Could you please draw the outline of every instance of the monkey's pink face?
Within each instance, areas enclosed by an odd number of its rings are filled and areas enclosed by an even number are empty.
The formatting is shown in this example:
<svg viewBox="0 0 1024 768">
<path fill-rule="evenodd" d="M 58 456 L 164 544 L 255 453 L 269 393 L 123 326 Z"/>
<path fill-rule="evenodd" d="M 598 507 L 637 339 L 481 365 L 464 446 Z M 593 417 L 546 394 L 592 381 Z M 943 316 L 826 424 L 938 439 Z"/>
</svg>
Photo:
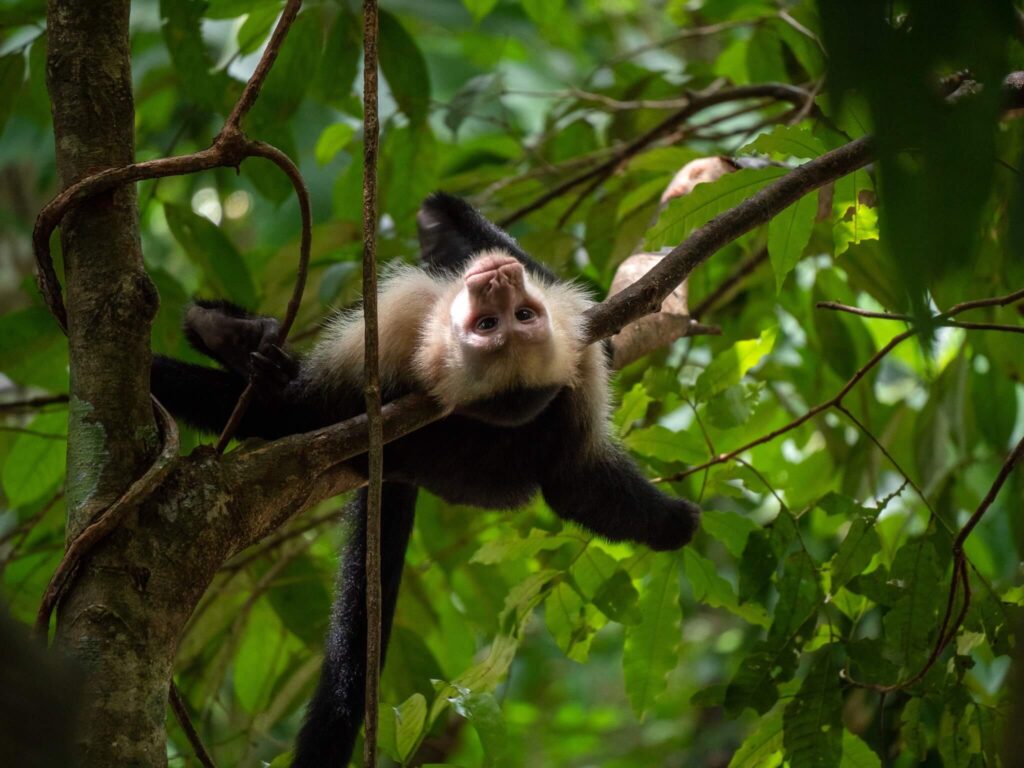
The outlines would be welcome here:
<svg viewBox="0 0 1024 768">
<path fill-rule="evenodd" d="M 454 331 L 461 342 L 476 351 L 485 353 L 500 350 L 511 344 L 533 345 L 547 341 L 550 336 L 550 322 L 546 308 L 538 293 L 531 291 L 530 283 L 521 263 L 511 256 L 499 255 L 485 255 L 474 260 L 463 275 L 463 287 L 451 306 L 451 318 Z"/>
</svg>

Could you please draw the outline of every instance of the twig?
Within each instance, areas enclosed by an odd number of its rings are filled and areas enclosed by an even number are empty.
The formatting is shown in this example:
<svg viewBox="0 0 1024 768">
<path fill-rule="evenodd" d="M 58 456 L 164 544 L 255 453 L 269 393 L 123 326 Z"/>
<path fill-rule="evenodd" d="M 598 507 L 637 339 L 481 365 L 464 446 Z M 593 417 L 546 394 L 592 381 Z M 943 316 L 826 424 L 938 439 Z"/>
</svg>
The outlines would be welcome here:
<svg viewBox="0 0 1024 768">
<path fill-rule="evenodd" d="M 246 138 L 240 126 L 241 121 L 251 108 L 278 53 L 283 40 L 301 5 L 301 0 L 288 0 L 277 26 L 254 73 L 220 132 L 208 148 L 188 155 L 166 158 L 107 169 L 86 177 L 65 189 L 44 206 L 36 221 L 33 233 L 33 245 L 37 263 L 37 280 L 41 294 L 63 331 L 67 331 L 67 315 L 49 247 L 50 237 L 67 212 L 85 200 L 112 190 L 122 185 L 142 180 L 189 174 L 221 167 L 237 167 L 247 157 L 256 156 L 269 157 L 264 145 Z"/>
<path fill-rule="evenodd" d="M 169 689 L 169 701 L 176 718 L 192 748 L 196 757 L 205 768 L 216 768 L 215 764 L 205 747 L 189 716 L 185 702 L 176 684 L 172 679 Z"/>
<path fill-rule="evenodd" d="M 311 248 L 312 228 L 311 205 L 308 190 L 298 168 L 288 156 L 277 148 L 263 142 L 249 142 L 249 147 L 253 156 L 263 157 L 273 162 L 285 172 L 292 184 L 298 198 L 301 222 L 301 234 L 299 262 L 293 291 L 277 336 L 276 342 L 279 347 L 283 345 L 298 313 L 307 279 Z M 241 421 L 255 393 L 251 381 L 243 391 L 217 442 L 215 450 L 219 454 L 223 452 Z"/>
<path fill-rule="evenodd" d="M 9 402 L 0 403 L 0 416 L 12 413 L 18 413 L 45 408 L 50 405 L 68 403 L 68 394 L 59 394 L 57 395 L 33 397 Z"/>
<path fill-rule="evenodd" d="M 179 438 L 177 426 L 173 419 L 156 398 L 152 398 L 157 423 L 161 428 L 163 445 L 159 454 L 143 475 L 133 482 L 123 494 L 111 505 L 100 512 L 69 545 L 49 582 L 36 616 L 35 632 L 44 642 L 48 634 L 50 617 L 54 608 L 68 591 L 85 557 L 114 530 L 118 527 L 128 512 L 135 507 L 156 488 L 170 469 L 179 449 Z"/>
<path fill-rule="evenodd" d="M 685 106 L 668 116 L 639 137 L 623 145 L 607 160 L 587 171 L 558 184 L 529 203 L 519 208 L 500 220 L 499 224 L 504 227 L 511 225 L 530 213 L 543 207 L 572 189 L 613 171 L 621 164 L 670 132 L 682 123 L 711 106 L 746 99 L 767 97 L 802 105 L 807 95 L 802 89 L 783 84 L 766 84 L 723 89 L 715 85 L 704 91 L 693 94 Z"/>
<path fill-rule="evenodd" d="M 363 766 L 376 768 L 379 683 L 382 649 L 381 626 L 381 504 L 383 465 L 383 435 L 381 390 L 380 386 L 376 258 L 378 127 L 378 9 L 376 0 L 363 0 L 363 19 L 364 77 L 363 83 L 364 139 L 363 196 L 363 269 L 364 362 L 364 391 L 369 434 L 367 515 L 365 535 L 366 609 L 366 660 L 364 718 L 364 747 Z"/>
</svg>

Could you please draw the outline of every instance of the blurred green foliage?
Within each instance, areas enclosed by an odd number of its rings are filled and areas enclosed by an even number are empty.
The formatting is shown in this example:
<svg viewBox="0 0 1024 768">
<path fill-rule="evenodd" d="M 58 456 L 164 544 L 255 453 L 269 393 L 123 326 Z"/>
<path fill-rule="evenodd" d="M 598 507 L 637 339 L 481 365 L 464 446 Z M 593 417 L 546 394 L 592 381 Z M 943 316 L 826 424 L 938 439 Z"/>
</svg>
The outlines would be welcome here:
<svg viewBox="0 0 1024 768">
<path fill-rule="evenodd" d="M 616 430 L 653 477 L 669 478 L 768 434 L 833 395 L 906 324 L 815 309 L 819 300 L 914 314 L 923 333 L 890 352 L 843 400 L 850 416 L 834 409 L 670 486 L 705 507 L 702 532 L 685 552 L 660 554 L 596 540 L 555 518 L 540 502 L 510 514 L 452 508 L 422 493 L 383 683 L 380 747 L 397 763 L 514 766 L 830 766 L 998 766 L 1014 615 L 1023 603 L 1024 473 L 1016 472 L 967 542 L 972 600 L 949 648 L 920 681 L 883 699 L 870 686 L 898 683 L 921 669 L 939 635 L 950 585 L 952 536 L 981 501 L 1024 426 L 1024 337 L 1015 333 L 938 327 L 924 317 L 963 300 L 998 296 L 1023 287 L 1020 121 L 999 116 L 999 78 L 1024 62 L 1010 3 L 858 2 L 816 4 L 807 0 L 537 0 L 392 0 L 381 14 L 380 257 L 411 260 L 416 253 L 414 213 L 423 195 L 438 187 L 470 196 L 497 220 L 600 161 L 662 120 L 678 98 L 711 85 L 785 82 L 806 88 L 815 100 L 801 107 L 765 100 L 721 104 L 694 117 L 681 133 L 628 159 L 586 196 L 578 187 L 515 223 L 511 230 L 537 257 L 602 293 L 619 262 L 641 243 L 669 247 L 799 163 L 869 132 L 876 133 L 879 162 L 796 204 L 764 227 L 725 247 L 690 277 L 690 306 L 718 297 L 701 321 L 720 325 L 723 335 L 682 340 L 620 373 Z M 175 671 L 205 741 L 221 765 L 284 765 L 317 672 L 340 538 L 336 501 L 311 511 L 224 567 L 183 636 Z M 307 341 L 325 314 L 357 297 L 362 166 L 359 8 L 342 0 L 307 1 L 245 126 L 252 136 L 279 145 L 297 161 L 312 191 L 315 225 L 311 279 L 294 336 Z M 281 314 L 292 286 L 299 236 L 297 205 L 287 180 L 263 160 L 249 160 L 240 168 L 139 184 L 145 262 L 162 294 L 152 339 L 155 351 L 189 357 L 178 324 L 189 295 L 223 295 L 258 311 Z M 45 76 L 45 4 L 40 0 L 5 0 L 0 6 L 0 396 L 9 401 L 67 392 L 67 352 L 31 281 L 29 238 L 35 213 L 56 190 Z M 279 0 L 143 0 L 133 3 L 132 40 L 139 159 L 191 152 L 209 144 L 252 70 L 282 5 Z M 2 594 L 14 616 L 29 624 L 62 550 L 65 410 L 60 403 L 5 413 L 0 429 Z M 699 156 L 757 156 L 782 164 L 738 171 L 670 203 L 652 227 L 660 193 L 681 165 Z M 980 94 L 950 106 L 940 79 L 966 69 L 984 84 Z M 965 320 L 1021 326 L 1020 306 L 975 309 Z M 189 745 L 172 719 L 168 752 L 171 766 L 191 765 Z M 717 291 L 742 266 L 744 275 L 723 295 Z"/>
</svg>

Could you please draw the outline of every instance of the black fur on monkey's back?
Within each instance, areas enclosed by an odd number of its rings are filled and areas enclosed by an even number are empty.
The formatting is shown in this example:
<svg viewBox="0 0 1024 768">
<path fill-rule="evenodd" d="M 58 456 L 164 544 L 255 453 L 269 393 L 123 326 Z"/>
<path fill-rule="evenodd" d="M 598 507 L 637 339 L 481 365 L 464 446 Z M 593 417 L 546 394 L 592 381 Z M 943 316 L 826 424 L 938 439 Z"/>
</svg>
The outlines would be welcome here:
<svg viewBox="0 0 1024 768">
<path fill-rule="evenodd" d="M 383 639 L 385 649 L 396 602 L 405 550 L 412 528 L 417 488 L 422 487 L 447 501 L 489 508 L 512 508 L 527 502 L 539 489 L 550 507 L 560 516 L 612 541 L 631 540 L 658 550 L 676 549 L 691 540 L 700 511 L 690 502 L 661 493 L 605 434 L 598 435 L 600 450 L 583 450 L 594 438 L 581 411 L 587 405 L 580 385 L 505 392 L 444 418 L 385 447 L 382 522 Z M 363 413 L 363 397 L 358 387 L 323 386 L 315 371 L 281 375 L 289 360 L 268 341 L 277 329 L 271 319 L 252 316 L 222 302 L 200 302 L 185 324 L 192 343 L 227 369 L 208 368 L 159 357 L 153 362 L 153 392 L 173 414 L 199 428 L 217 433 L 224 425 L 251 372 L 259 385 L 276 376 L 282 386 L 258 386 L 259 396 L 243 419 L 238 436 L 276 437 L 317 428 Z M 348 762 L 361 725 L 365 676 L 364 540 L 365 494 L 360 492 L 350 505 L 355 524 L 344 552 L 320 681 L 296 746 L 295 768 L 342 765 Z M 460 199 L 436 192 L 425 201 L 419 217 L 422 262 L 432 272 L 456 275 L 481 251 L 501 249 L 518 259 L 540 285 L 556 283 L 554 274 L 528 257 L 513 239 Z M 196 338 L 196 327 L 232 349 L 229 354 Z M 386 400 L 406 394 L 402 385 L 384 392 Z M 239 364 L 238 349 L 252 356 L 249 368 Z M 365 471 L 364 457 L 353 461 L 357 469 Z"/>
</svg>

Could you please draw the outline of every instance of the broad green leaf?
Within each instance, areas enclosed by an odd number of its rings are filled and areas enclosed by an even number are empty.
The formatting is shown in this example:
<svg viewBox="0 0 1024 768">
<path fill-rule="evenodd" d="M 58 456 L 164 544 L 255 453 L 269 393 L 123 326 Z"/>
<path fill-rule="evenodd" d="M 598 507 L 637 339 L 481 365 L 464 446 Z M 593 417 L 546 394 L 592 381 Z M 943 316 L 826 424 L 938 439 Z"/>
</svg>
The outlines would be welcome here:
<svg viewBox="0 0 1024 768">
<path fill-rule="evenodd" d="M 789 169 L 774 167 L 754 170 L 746 169 L 725 175 L 715 181 L 698 185 L 687 195 L 673 199 L 659 216 L 657 223 L 646 232 L 645 246 L 648 250 L 655 251 L 665 246 L 673 247 L 684 241 L 694 229 L 706 223 L 716 216 L 734 207 L 768 184 L 784 175 Z"/>
<path fill-rule="evenodd" d="M 749 534 L 759 530 L 757 525 L 748 518 L 732 512 L 713 510 L 703 510 L 701 518 L 701 528 L 704 532 L 724 545 L 734 557 L 741 557 L 747 544 Z"/>
<path fill-rule="evenodd" d="M 13 381 L 22 386 L 38 386 L 53 392 L 68 391 L 68 361 L 66 340 L 52 315 L 43 307 L 30 307 L 25 309 L 0 316 L 0 370 Z"/>
<path fill-rule="evenodd" d="M 405 763 L 412 755 L 420 741 L 427 714 L 427 703 L 425 697 L 419 693 L 415 693 L 399 706 L 393 709 L 395 727 L 394 731 L 396 749 L 400 762 Z"/>
<path fill-rule="evenodd" d="M 288 32 L 277 58 L 267 77 L 259 96 L 245 124 L 262 138 L 267 126 L 283 126 L 295 114 L 318 70 L 322 49 L 320 19 L 314 12 L 304 11 L 299 13 Z"/>
<path fill-rule="evenodd" d="M 978 729 L 972 722 L 973 707 L 969 706 L 959 715 L 948 705 L 944 710 L 940 720 L 937 744 L 945 768 L 970 768 L 974 757 L 980 754 L 981 750 Z"/>
<path fill-rule="evenodd" d="M 741 154 L 759 153 L 771 156 L 776 159 L 785 160 L 789 158 L 806 159 L 813 159 L 826 152 L 827 148 L 821 140 L 805 128 L 793 126 L 778 125 L 771 132 L 762 134 L 739 150 Z"/>
<path fill-rule="evenodd" d="M 770 540 L 770 531 L 757 531 L 749 533 L 739 563 L 739 596 L 742 601 L 750 600 L 765 592 L 779 563 L 779 555 L 773 550 Z"/>
<path fill-rule="evenodd" d="M 559 19 L 565 4 L 565 0 L 523 0 L 522 5 L 527 14 L 534 22 L 539 27 L 543 28 L 553 23 Z"/>
<path fill-rule="evenodd" d="M 801 551 L 789 556 L 786 560 L 782 575 L 777 584 L 779 598 L 768 637 L 768 642 L 782 646 L 790 644 L 807 622 L 811 619 L 822 600 L 821 591 L 814 563 L 806 552 Z"/>
<path fill-rule="evenodd" d="M 770 713 L 758 719 L 753 732 L 749 734 L 730 761 L 728 768 L 774 768 L 782 763 L 783 735 L 783 712 L 779 709 L 773 709 Z"/>
<path fill-rule="evenodd" d="M 632 428 L 634 423 L 643 419 L 650 404 L 653 400 L 642 383 L 637 383 L 623 396 L 621 405 L 615 414 L 615 421 L 618 426 L 620 436 L 624 435 Z"/>
<path fill-rule="evenodd" d="M 318 163 L 324 165 L 330 163 L 340 151 L 346 147 L 353 137 L 355 132 L 353 127 L 346 123 L 336 123 L 325 128 L 317 141 L 314 153 Z"/>
<path fill-rule="evenodd" d="M 418 126 L 424 122 L 428 113 L 431 95 L 430 79 L 424 57 L 412 36 L 408 33 L 395 16 L 385 11 L 380 11 L 380 62 L 381 70 L 397 103 L 413 125 Z"/>
<path fill-rule="evenodd" d="M 27 432 L 17 435 L 10 454 L 3 466 L 2 481 L 7 503 L 10 507 L 21 507 L 53 492 L 64 475 L 67 450 L 67 430 L 68 416 L 66 410 L 40 414 L 27 425 Z"/>
<path fill-rule="evenodd" d="M 702 439 L 688 432 L 674 432 L 658 424 L 650 427 L 634 430 L 625 437 L 624 442 L 628 448 L 640 455 L 667 462 L 687 464 L 696 464 L 708 459 L 708 448 Z"/>
<path fill-rule="evenodd" d="M 590 601 L 608 580 L 612 578 L 616 571 L 621 569 L 620 563 L 598 546 L 591 544 L 580 556 L 570 570 L 572 576 L 582 595 Z"/>
<path fill-rule="evenodd" d="M 665 690 L 667 676 L 678 663 L 677 649 L 681 639 L 681 613 L 679 607 L 679 553 L 659 553 L 654 556 L 649 576 L 643 587 L 640 598 L 641 622 L 627 627 L 623 659 L 626 688 L 633 710 L 639 718 L 652 708 L 655 699 Z"/>
<path fill-rule="evenodd" d="M 744 375 L 773 350 L 779 327 L 774 325 L 761 332 L 758 338 L 736 342 L 731 348 L 717 354 L 697 379 L 695 393 L 698 400 L 705 402 L 715 395 L 739 383 Z"/>
<path fill-rule="evenodd" d="M 249 13 L 247 18 L 238 31 L 238 38 L 239 54 L 246 55 L 255 52 L 267 39 L 280 11 L 274 4 L 264 8 L 254 9 Z"/>
<path fill-rule="evenodd" d="M 329 31 L 314 83 L 315 93 L 324 101 L 331 104 L 337 104 L 351 93 L 356 76 L 359 70 L 362 48 L 360 20 L 344 6 L 339 12 Z"/>
<path fill-rule="evenodd" d="M 894 659 L 907 670 L 916 670 L 929 653 L 939 626 L 939 615 L 945 604 L 947 587 L 940 568 L 934 546 L 929 539 L 917 539 L 901 548 L 891 569 L 889 582 L 895 592 L 896 598 L 891 609 L 884 617 L 885 634 Z"/>
<path fill-rule="evenodd" d="M 919 762 L 924 760 L 928 751 L 928 744 L 924 725 L 921 720 L 922 714 L 922 700 L 918 698 L 911 698 L 904 707 L 900 719 L 900 737 L 908 754 Z"/>
<path fill-rule="evenodd" d="M 13 110 L 16 99 L 20 93 L 24 75 L 24 56 L 20 53 L 13 53 L 5 56 L 0 56 L 0 136 L 4 131 L 4 127 Z"/>
<path fill-rule="evenodd" d="M 731 386 L 711 397 L 707 404 L 707 420 L 713 426 L 719 429 L 732 429 L 742 425 L 750 419 L 758 402 L 763 385 L 759 382 L 749 386 L 742 384 Z"/>
<path fill-rule="evenodd" d="M 610 619 L 625 624 L 638 624 L 642 619 L 642 606 L 638 607 L 638 603 L 640 596 L 628 573 L 621 568 L 617 568 L 596 590 L 593 595 L 592 601 L 595 606 Z"/>
<path fill-rule="evenodd" d="M 779 699 L 778 685 L 792 677 L 797 667 L 799 656 L 795 649 L 788 647 L 773 648 L 763 641 L 754 643 L 750 651 L 740 663 L 734 676 L 727 686 L 724 703 L 725 709 L 731 718 L 738 717 L 745 708 L 750 707 L 760 714 L 768 712 Z"/>
<path fill-rule="evenodd" d="M 218 295 L 227 296 L 243 307 L 254 308 L 257 303 L 255 288 L 246 265 L 230 240 L 216 225 L 183 206 L 165 203 L 164 209 L 169 227 L 175 238 L 192 261 L 203 270 L 206 279 Z"/>
<path fill-rule="evenodd" d="M 499 0 L 463 0 L 463 4 L 473 17 L 475 22 L 479 22 L 489 14 L 497 4 Z"/>
<path fill-rule="evenodd" d="M 305 645 L 282 625 L 267 601 L 261 599 L 254 604 L 247 623 L 243 640 L 234 658 L 234 673 L 232 677 L 235 692 L 239 702 L 250 714 L 256 714 L 264 710 L 280 677 L 285 673 L 293 659 L 298 659 L 307 653 Z"/>
<path fill-rule="evenodd" d="M 500 537 L 487 542 L 475 552 L 470 561 L 485 564 L 495 564 L 508 560 L 521 561 L 530 557 L 541 551 L 551 551 L 568 544 L 582 545 L 585 541 L 579 536 L 568 534 L 551 534 L 545 531 L 533 529 L 526 538 Z"/>
<path fill-rule="evenodd" d="M 208 57 L 201 29 L 201 22 L 206 7 L 205 3 L 194 0 L 160 0 L 160 12 L 163 23 L 161 28 L 184 98 L 208 110 L 217 111 L 225 109 L 228 97 L 227 78 L 223 73 L 212 73 L 213 62 Z"/>
<path fill-rule="evenodd" d="M 860 738 L 847 730 L 843 730 L 842 739 L 842 760 L 838 768 L 881 768 L 881 762 L 877 754 Z"/>
<path fill-rule="evenodd" d="M 880 542 L 874 527 L 874 516 L 865 514 L 854 519 L 842 543 L 831 564 L 831 591 L 834 595 L 840 588 L 845 586 L 850 580 L 861 573 L 880 549 Z"/>
<path fill-rule="evenodd" d="M 874 199 L 873 183 L 867 171 L 862 169 L 841 178 L 835 182 L 832 209 L 834 253 L 837 257 L 847 251 L 851 245 L 867 240 L 877 240 L 879 236 L 878 225 L 878 210 L 870 204 Z"/>
<path fill-rule="evenodd" d="M 285 627 L 311 647 L 316 647 L 321 643 L 327 628 L 331 605 L 331 597 L 324 584 L 325 577 L 307 554 L 292 558 L 274 580 L 267 594 L 267 598 Z M 264 572 L 273 566 L 265 565 L 260 570 Z"/>
<path fill-rule="evenodd" d="M 556 642 L 569 659 L 580 662 L 585 662 L 589 654 L 590 643 L 597 628 L 594 624 L 599 615 L 594 607 L 586 604 L 575 589 L 565 582 L 559 582 L 545 601 L 545 618 L 547 626 Z M 599 626 L 603 624 L 603 619 L 596 622 Z"/>
<path fill-rule="evenodd" d="M 484 750 L 485 766 L 493 765 L 505 752 L 507 741 L 507 728 L 498 703 L 493 694 L 465 692 L 449 699 L 453 708 L 458 714 L 471 722 L 479 737 Z"/>
<path fill-rule="evenodd" d="M 783 718 L 784 728 L 783 741 L 787 758 L 791 768 L 835 768 L 840 765 L 843 752 L 842 700 L 839 669 L 832 660 L 832 655 L 837 650 L 830 646 L 817 652 L 811 667 L 796 696 L 786 705 Z"/>
<path fill-rule="evenodd" d="M 775 276 L 777 292 L 781 292 L 785 279 L 799 261 L 810 240 L 817 211 L 818 199 L 817 193 L 809 193 L 780 213 L 770 221 L 768 229 L 768 248 L 769 256 Z"/>
<path fill-rule="evenodd" d="M 690 547 L 684 550 L 684 564 L 686 575 L 692 587 L 695 599 L 714 608 L 724 608 L 751 624 L 766 628 L 770 623 L 770 619 L 765 608 L 755 603 L 740 603 L 732 585 L 725 579 L 717 574 L 715 565 L 709 560 L 696 552 Z"/>
</svg>

